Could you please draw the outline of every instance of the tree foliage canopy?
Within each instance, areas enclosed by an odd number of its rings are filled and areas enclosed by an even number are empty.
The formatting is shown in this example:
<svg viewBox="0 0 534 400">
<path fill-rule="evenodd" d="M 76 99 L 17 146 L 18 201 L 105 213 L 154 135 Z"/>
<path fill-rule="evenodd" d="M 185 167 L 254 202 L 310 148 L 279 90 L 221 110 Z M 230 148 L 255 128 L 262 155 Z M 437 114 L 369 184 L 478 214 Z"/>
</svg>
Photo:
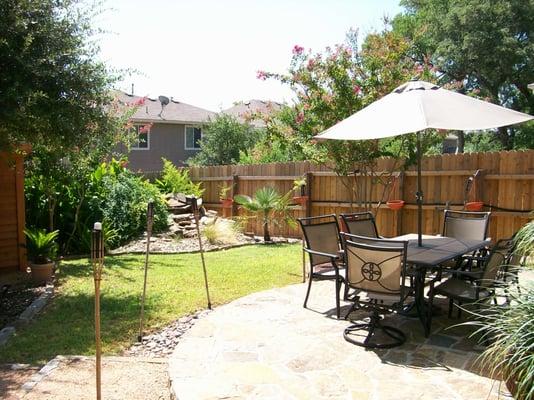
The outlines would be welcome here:
<svg viewBox="0 0 534 400">
<path fill-rule="evenodd" d="M 196 165 L 215 165 L 234 164 L 238 162 L 240 157 L 240 153 L 248 151 L 255 143 L 259 134 L 253 127 L 245 123 L 240 122 L 233 116 L 221 113 L 203 127 L 203 133 L 200 145 L 202 150 L 194 157 L 188 161 L 189 164 Z"/>
<path fill-rule="evenodd" d="M 401 2 L 406 11 L 393 19 L 393 30 L 413 42 L 412 55 L 416 60 L 432 64 L 442 83 L 454 83 L 460 91 L 471 93 L 507 107 L 532 114 L 534 110 L 534 95 L 526 86 L 534 81 L 534 43 L 532 39 L 534 24 L 534 2 L 530 0 L 405 0 Z M 513 148 L 515 134 L 522 136 L 534 134 L 532 124 L 524 124 L 508 130 L 500 129 L 500 139 L 505 148 Z M 517 142 L 525 144 L 524 137 Z"/>
<path fill-rule="evenodd" d="M 108 113 L 111 101 L 110 88 L 116 79 L 101 62 L 96 61 L 97 47 L 90 39 L 94 32 L 90 26 L 91 10 L 78 0 L 3 0 L 0 4 L 0 109 L 0 148 L 9 148 L 22 143 L 39 144 L 52 144 L 59 149 L 72 145 L 83 146 L 94 136 L 114 129 L 116 122 L 114 113 Z"/>
</svg>

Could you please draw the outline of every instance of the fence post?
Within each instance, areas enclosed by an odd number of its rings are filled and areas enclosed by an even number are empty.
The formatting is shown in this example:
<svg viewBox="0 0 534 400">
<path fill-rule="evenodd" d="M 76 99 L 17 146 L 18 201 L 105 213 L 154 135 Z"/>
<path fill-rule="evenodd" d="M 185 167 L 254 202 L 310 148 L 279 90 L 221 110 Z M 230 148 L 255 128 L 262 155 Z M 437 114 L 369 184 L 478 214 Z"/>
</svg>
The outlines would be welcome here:
<svg viewBox="0 0 534 400">
<path fill-rule="evenodd" d="M 306 217 L 311 217 L 312 215 L 312 190 L 313 172 L 312 172 L 307 171 L 305 175 L 306 185 L 306 194 L 307 198 L 306 209 Z"/>
<path fill-rule="evenodd" d="M 404 194 L 404 179 L 405 175 L 404 171 L 400 171 L 398 177 L 398 191 L 399 199 L 403 200 L 405 199 Z M 396 212 L 397 224 L 397 236 L 399 236 L 403 234 L 403 208 L 402 208 Z"/>
<path fill-rule="evenodd" d="M 232 176 L 232 199 L 235 199 L 235 196 L 239 193 L 239 189 L 238 185 L 239 181 L 239 177 L 235 172 Z M 237 209 L 238 207 L 235 201 L 232 204 L 231 213 L 231 217 L 237 216 Z"/>
</svg>

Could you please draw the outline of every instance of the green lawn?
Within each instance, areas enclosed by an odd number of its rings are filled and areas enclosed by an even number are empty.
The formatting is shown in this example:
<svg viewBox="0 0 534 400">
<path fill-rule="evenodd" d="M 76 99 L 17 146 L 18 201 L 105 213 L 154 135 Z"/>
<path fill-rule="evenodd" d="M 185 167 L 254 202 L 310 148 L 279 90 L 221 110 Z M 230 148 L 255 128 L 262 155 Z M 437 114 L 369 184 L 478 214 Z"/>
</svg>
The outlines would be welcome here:
<svg viewBox="0 0 534 400">
<path fill-rule="evenodd" d="M 15 362 L 34 363 L 46 361 L 58 355 L 94 355 L 94 320 L 93 314 L 94 288 L 91 268 L 87 260 L 62 262 L 58 276 L 59 280 L 55 298 L 43 313 L 30 326 L 19 330 L 6 346 L 0 348 L 0 362 Z M 301 260 L 300 244 L 267 246 L 263 245 L 248 246 L 224 251 L 205 253 L 212 303 L 216 306 L 253 292 L 300 282 L 301 278 Z M 165 325 L 179 317 L 207 307 L 199 253 L 177 255 L 153 255 L 150 259 L 146 308 L 146 327 L 152 330 Z M 102 282 L 102 298 L 101 302 L 103 351 L 108 354 L 118 353 L 136 340 L 142 287 L 144 257 L 136 255 L 106 257 L 105 270 Z"/>
</svg>

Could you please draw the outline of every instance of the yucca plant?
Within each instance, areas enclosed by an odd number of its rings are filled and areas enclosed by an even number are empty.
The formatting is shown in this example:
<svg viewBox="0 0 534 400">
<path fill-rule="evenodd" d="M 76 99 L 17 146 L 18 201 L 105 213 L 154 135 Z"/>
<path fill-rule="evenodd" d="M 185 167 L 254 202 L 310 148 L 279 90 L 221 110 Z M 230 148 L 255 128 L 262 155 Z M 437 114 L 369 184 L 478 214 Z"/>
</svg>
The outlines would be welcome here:
<svg viewBox="0 0 534 400">
<path fill-rule="evenodd" d="M 246 195 L 236 195 L 234 199 L 235 201 L 248 211 L 261 216 L 262 220 L 264 242 L 270 242 L 271 238 L 269 230 L 269 226 L 271 222 L 277 223 L 280 219 L 291 225 L 294 225 L 294 221 L 289 212 L 290 210 L 289 193 L 283 196 L 278 193 L 273 187 L 264 187 L 257 190 L 252 198 Z"/>
<path fill-rule="evenodd" d="M 520 289 L 509 293 L 510 300 L 506 306 L 492 305 L 482 312 L 476 314 L 477 320 L 474 324 L 480 327 L 476 333 L 481 334 L 483 341 L 489 344 L 481 356 L 481 364 L 493 373 L 500 373 L 516 400 L 527 400 L 534 399 L 534 284 L 530 282 L 522 285 Z M 526 267 L 534 268 L 532 256 L 534 252 L 534 221 L 530 221 L 516 234 L 515 250 L 527 256 Z"/>
<path fill-rule="evenodd" d="M 47 232 L 46 230 L 37 228 L 33 229 L 29 228 L 24 231 L 27 238 L 27 242 L 26 246 L 28 253 L 28 257 L 36 264 L 48 264 L 56 258 L 58 250 L 58 245 L 56 242 L 59 234 L 58 230 Z"/>
</svg>

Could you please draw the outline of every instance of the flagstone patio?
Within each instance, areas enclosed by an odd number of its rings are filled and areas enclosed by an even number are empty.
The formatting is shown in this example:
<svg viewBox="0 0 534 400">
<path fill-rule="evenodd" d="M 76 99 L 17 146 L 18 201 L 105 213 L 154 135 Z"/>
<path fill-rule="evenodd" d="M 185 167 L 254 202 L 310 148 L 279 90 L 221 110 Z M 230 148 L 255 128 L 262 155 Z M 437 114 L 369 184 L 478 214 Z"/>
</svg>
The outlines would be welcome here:
<svg viewBox="0 0 534 400">
<path fill-rule="evenodd" d="M 403 346 L 388 350 L 366 350 L 348 343 L 342 337 L 343 330 L 350 322 L 334 318 L 334 287 L 332 282 L 318 282 L 313 285 L 308 309 L 301 308 L 306 285 L 295 285 L 253 294 L 218 308 L 196 323 L 176 348 L 169 361 L 169 372 L 173 393 L 179 400 L 196 399 L 355 399 L 362 400 L 401 399 L 453 399 L 488 400 L 510 398 L 503 383 L 484 376 L 475 361 L 480 349 L 473 340 L 466 337 L 469 331 L 466 327 L 450 327 L 460 322 L 442 316 L 434 318 L 432 337 L 425 340 L 419 320 L 392 315 L 387 317 L 393 325 L 400 326 L 410 339 Z"/>
</svg>

